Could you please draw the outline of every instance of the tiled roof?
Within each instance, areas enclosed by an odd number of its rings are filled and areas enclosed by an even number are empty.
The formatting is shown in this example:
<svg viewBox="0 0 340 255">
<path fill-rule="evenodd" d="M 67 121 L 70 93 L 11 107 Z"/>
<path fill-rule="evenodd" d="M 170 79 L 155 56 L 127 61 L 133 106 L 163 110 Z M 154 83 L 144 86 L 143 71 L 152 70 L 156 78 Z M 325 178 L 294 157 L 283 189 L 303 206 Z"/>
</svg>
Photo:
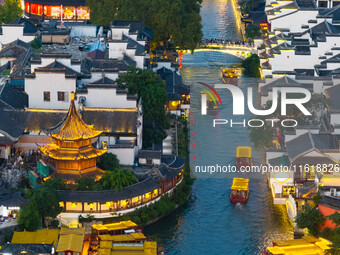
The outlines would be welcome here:
<svg viewBox="0 0 340 255">
<path fill-rule="evenodd" d="M 28 106 L 28 95 L 12 87 L 7 83 L 6 83 L 2 85 L 0 85 L 0 100 L 4 102 L 5 103 L 7 107 L 17 108 L 21 108 L 21 109 Z"/>
<path fill-rule="evenodd" d="M 106 72 L 112 72 L 127 71 L 129 66 L 131 65 L 136 66 L 136 63 L 128 57 L 126 55 L 123 60 L 113 59 L 95 59 L 85 58 L 82 63 L 82 72 L 89 73 L 94 72 L 92 71 L 98 72 L 102 72 L 103 70 Z"/>
<path fill-rule="evenodd" d="M 95 202 L 107 202 L 123 200 L 128 199 L 132 197 L 137 197 L 159 188 L 160 184 L 152 178 L 148 178 L 147 180 L 141 181 L 137 183 L 123 188 L 122 191 L 109 190 L 95 191 L 72 191 L 68 190 L 58 191 L 61 197 L 61 201 L 74 202 L 88 202 L 86 203 Z"/>
<path fill-rule="evenodd" d="M 22 135 L 24 131 L 29 132 L 45 132 L 46 129 L 52 128 L 65 119 L 66 113 L 63 111 L 48 112 L 10 109 L 2 109 L 0 112 L 0 119 L 4 119 L 7 121 L 0 121 L 0 132 L 2 131 L 14 138 L 18 138 Z M 95 126 L 93 127 L 98 130 L 103 130 L 108 133 L 131 134 L 136 134 L 138 121 L 137 117 L 138 113 L 137 110 L 126 111 L 122 110 L 112 111 L 103 109 L 102 111 L 93 110 L 86 108 L 82 113 L 82 117 L 86 124 Z"/>
<path fill-rule="evenodd" d="M 287 150 L 290 160 L 296 160 L 297 158 L 314 149 L 321 150 L 326 150 L 339 149 L 339 145 L 336 136 L 329 134 L 313 134 L 309 132 L 302 135 L 301 135 L 294 139 L 287 142 L 286 145 Z"/>
</svg>

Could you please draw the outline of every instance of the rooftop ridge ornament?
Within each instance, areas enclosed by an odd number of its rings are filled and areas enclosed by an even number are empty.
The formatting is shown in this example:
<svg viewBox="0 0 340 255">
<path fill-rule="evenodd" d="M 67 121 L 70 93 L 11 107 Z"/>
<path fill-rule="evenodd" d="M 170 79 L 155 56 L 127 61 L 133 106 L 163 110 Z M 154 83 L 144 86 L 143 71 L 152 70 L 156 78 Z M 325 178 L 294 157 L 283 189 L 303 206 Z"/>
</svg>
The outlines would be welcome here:
<svg viewBox="0 0 340 255">
<path fill-rule="evenodd" d="M 49 136 L 54 140 L 46 146 L 38 146 L 41 151 L 47 156 L 54 161 L 56 169 L 56 174 L 64 176 L 66 178 L 73 180 L 85 175 L 94 176 L 99 177 L 104 171 L 96 167 L 97 158 L 107 152 L 107 149 L 98 149 L 92 146 L 92 138 L 99 136 L 103 131 L 96 130 L 91 126 L 85 123 L 77 111 L 74 102 L 75 96 L 74 92 L 71 92 L 71 100 L 69 110 L 64 120 L 57 125 L 54 129 L 59 131 L 53 135 L 53 129 Z"/>
<path fill-rule="evenodd" d="M 54 138 L 60 140 L 66 140 L 73 141 L 81 139 L 86 139 L 93 138 L 99 136 L 102 132 L 103 131 L 95 130 L 92 125 L 88 125 L 83 121 L 78 112 L 75 106 L 74 100 L 75 96 L 74 92 L 71 92 L 71 101 L 69 110 L 67 114 L 67 117 L 62 126 L 59 132 L 56 133 L 51 135 Z"/>
</svg>

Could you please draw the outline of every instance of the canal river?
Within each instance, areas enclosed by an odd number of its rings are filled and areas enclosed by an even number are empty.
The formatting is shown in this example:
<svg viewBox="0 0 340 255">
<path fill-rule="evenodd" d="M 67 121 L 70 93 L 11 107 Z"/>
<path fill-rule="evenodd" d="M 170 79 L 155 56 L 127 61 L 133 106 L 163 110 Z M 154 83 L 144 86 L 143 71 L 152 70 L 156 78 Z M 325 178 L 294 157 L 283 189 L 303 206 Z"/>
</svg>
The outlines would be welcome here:
<svg viewBox="0 0 340 255">
<path fill-rule="evenodd" d="M 250 179 L 250 194 L 248 202 L 242 205 L 230 204 L 230 188 L 232 179 L 225 176 L 205 176 L 218 178 L 197 178 L 194 183 L 191 198 L 187 205 L 181 207 L 177 211 L 145 229 L 145 233 L 165 248 L 166 254 L 201 255 L 235 255 L 251 255 L 260 254 L 264 247 L 271 244 L 271 240 L 293 238 L 293 229 L 288 220 L 283 206 L 273 206 L 271 196 L 267 182 L 264 178 Z M 222 164 L 220 165 L 234 164 L 236 146 L 251 145 L 248 137 L 249 131 L 244 128 L 229 128 L 225 127 L 214 130 L 211 126 L 212 118 L 231 118 L 232 99 L 226 92 L 218 90 L 224 105 L 216 112 L 208 112 L 207 116 L 200 116 L 199 99 L 200 91 L 199 87 L 191 86 L 192 98 L 191 106 L 193 123 L 190 132 L 196 133 L 190 143 L 195 143 L 196 147 L 191 147 L 191 159 L 195 154 L 197 158 L 192 164 L 205 165 Z M 241 61 L 236 57 L 222 52 L 199 52 L 192 55 L 184 55 L 183 60 L 183 67 L 181 74 L 185 83 L 189 84 L 200 82 L 211 84 L 221 83 L 221 67 L 228 67 Z M 237 22 L 234 13 L 233 0 L 203 0 L 201 11 L 204 39 L 219 38 L 234 40 L 242 40 Z M 247 87 L 254 86 L 255 81 L 243 76 L 239 78 L 239 87 L 245 91 Z M 255 153 L 255 160 L 260 161 L 259 156 Z M 249 112 L 243 118 L 250 118 Z"/>
</svg>

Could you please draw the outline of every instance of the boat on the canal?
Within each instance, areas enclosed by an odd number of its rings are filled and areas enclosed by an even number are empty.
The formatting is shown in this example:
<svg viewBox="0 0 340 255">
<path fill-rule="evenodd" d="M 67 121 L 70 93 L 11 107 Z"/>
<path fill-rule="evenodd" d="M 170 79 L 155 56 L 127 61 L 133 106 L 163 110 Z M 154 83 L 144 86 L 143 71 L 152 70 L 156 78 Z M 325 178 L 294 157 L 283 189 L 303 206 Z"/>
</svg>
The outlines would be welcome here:
<svg viewBox="0 0 340 255">
<path fill-rule="evenodd" d="M 224 83 L 229 85 L 233 85 L 237 86 L 238 84 L 238 76 L 235 71 L 235 69 L 231 68 L 226 68 L 222 69 L 222 79 Z"/>
<path fill-rule="evenodd" d="M 208 110 L 217 110 L 219 108 L 217 102 L 216 104 L 216 100 L 211 93 L 207 93 L 208 91 L 206 93 L 206 89 L 205 91 L 201 91 L 201 95 L 200 100 L 202 100 L 202 94 L 206 94 L 207 103 L 206 106 Z"/>
<path fill-rule="evenodd" d="M 230 196 L 231 202 L 236 203 L 244 203 L 248 200 L 249 190 L 249 179 L 243 178 L 233 178 L 233 182 L 231 188 L 231 192 Z"/>
<path fill-rule="evenodd" d="M 236 148 L 236 165 L 237 169 L 240 169 L 242 167 L 252 166 L 252 151 L 251 147 L 241 146 Z"/>
</svg>

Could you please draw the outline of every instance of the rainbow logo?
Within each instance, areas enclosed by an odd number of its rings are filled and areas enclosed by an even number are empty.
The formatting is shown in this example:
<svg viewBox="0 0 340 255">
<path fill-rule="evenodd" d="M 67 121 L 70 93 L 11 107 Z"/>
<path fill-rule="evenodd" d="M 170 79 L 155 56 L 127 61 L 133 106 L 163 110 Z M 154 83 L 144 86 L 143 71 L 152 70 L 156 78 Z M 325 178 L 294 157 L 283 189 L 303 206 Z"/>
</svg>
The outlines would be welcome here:
<svg viewBox="0 0 340 255">
<path fill-rule="evenodd" d="M 201 91 L 205 93 L 201 94 L 201 113 L 202 115 L 206 115 L 207 111 L 207 95 L 212 99 L 216 107 L 217 107 L 219 102 L 222 107 L 222 102 L 220 97 L 217 91 L 211 86 L 205 83 L 199 82 L 201 84 L 207 88 L 208 89 L 202 88 Z"/>
</svg>

